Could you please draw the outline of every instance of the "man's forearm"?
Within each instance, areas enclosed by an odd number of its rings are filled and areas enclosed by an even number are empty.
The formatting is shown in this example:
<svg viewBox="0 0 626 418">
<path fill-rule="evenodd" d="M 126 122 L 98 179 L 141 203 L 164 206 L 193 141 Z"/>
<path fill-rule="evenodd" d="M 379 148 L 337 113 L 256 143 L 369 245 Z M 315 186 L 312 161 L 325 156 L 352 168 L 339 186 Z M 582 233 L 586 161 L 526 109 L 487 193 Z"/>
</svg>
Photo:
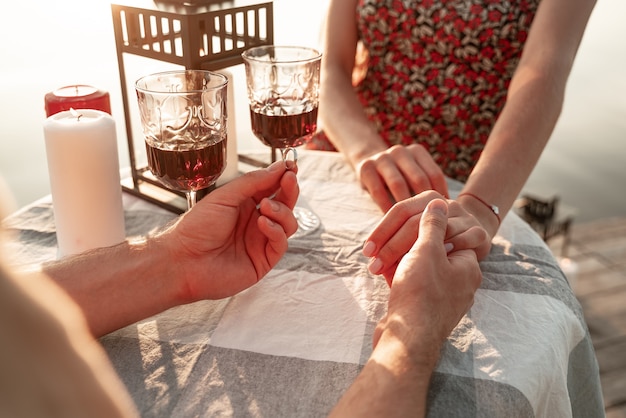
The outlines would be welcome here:
<svg viewBox="0 0 626 418">
<path fill-rule="evenodd" d="M 87 319 L 90 329 L 95 336 L 100 336 L 155 314 L 182 303 L 181 294 L 171 272 L 175 267 L 174 261 L 168 259 L 157 239 L 151 238 L 150 240 L 132 243 L 126 242 L 113 247 L 94 250 L 72 257 L 44 265 L 43 270 L 75 300 L 82 309 Z"/>
<path fill-rule="evenodd" d="M 383 336 L 360 374 L 332 411 L 329 417 L 355 417 L 364 416 L 373 417 L 378 416 L 387 418 L 396 417 L 420 417 L 425 416 L 427 395 L 431 376 L 437 361 L 439 351 L 439 347 L 435 344 L 423 346 L 419 349 L 410 350 L 399 340 L 393 337 L 387 337 Z"/>
</svg>

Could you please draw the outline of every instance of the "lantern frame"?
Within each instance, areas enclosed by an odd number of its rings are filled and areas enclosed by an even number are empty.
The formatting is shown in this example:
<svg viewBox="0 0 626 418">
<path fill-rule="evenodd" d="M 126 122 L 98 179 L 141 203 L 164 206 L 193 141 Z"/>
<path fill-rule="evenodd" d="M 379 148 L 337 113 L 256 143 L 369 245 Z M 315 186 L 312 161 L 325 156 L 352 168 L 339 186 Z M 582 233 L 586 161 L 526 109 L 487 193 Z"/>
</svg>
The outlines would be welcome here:
<svg viewBox="0 0 626 418">
<path fill-rule="evenodd" d="M 228 1 L 200 0 L 194 3 L 169 0 L 169 2 L 144 2 L 140 5 L 111 4 L 114 31 L 130 164 L 132 184 L 121 184 L 125 191 L 176 213 L 182 213 L 187 209 L 183 193 L 167 189 L 151 173 L 147 166 L 139 166 L 133 138 L 129 96 L 124 58 L 126 53 L 182 66 L 186 69 L 197 69 L 215 71 L 243 63 L 241 52 L 255 46 L 273 44 L 273 2 L 253 3 L 246 1 Z M 211 190 L 198 190 L 198 200 Z"/>
</svg>

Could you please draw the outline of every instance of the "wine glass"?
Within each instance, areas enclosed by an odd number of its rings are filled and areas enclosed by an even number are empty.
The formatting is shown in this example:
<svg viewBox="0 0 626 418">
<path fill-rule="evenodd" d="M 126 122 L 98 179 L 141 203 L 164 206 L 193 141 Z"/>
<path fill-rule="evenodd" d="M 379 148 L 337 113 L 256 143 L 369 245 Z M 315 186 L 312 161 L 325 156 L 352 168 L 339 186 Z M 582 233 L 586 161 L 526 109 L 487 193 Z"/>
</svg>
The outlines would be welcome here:
<svg viewBox="0 0 626 418">
<path fill-rule="evenodd" d="M 279 46 L 270 45 L 250 48 L 242 53 L 245 68 L 252 130 L 256 137 L 271 148 L 271 160 L 275 162 L 275 149 L 280 149 L 283 161 L 288 161 L 291 156 L 295 165 L 297 161 L 297 152 L 295 148 L 310 140 L 317 130 L 317 123 L 321 54 L 316 49 L 299 46 Z M 299 227 L 296 236 L 303 235 L 316 229 L 320 223 L 319 218 L 309 210 L 296 206 L 294 211 Z"/>
<path fill-rule="evenodd" d="M 167 188 L 185 193 L 187 200 L 187 209 L 191 209 L 196 204 L 196 192 L 213 185 L 225 169 L 227 142 L 227 79 L 224 75 L 204 70 L 177 70 L 147 75 L 139 79 L 135 84 L 149 167 L 154 176 Z"/>
</svg>

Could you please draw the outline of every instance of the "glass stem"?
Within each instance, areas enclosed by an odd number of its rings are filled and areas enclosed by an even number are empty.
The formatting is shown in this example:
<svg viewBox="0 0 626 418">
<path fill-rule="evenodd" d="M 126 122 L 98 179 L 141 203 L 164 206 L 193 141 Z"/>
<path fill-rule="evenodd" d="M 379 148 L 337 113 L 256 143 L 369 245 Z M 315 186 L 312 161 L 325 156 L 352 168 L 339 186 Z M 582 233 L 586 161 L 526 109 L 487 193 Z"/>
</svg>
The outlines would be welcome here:
<svg viewBox="0 0 626 418">
<path fill-rule="evenodd" d="M 187 202 L 187 207 L 189 211 L 196 203 L 196 192 L 195 190 L 191 190 L 186 192 Z"/>
</svg>

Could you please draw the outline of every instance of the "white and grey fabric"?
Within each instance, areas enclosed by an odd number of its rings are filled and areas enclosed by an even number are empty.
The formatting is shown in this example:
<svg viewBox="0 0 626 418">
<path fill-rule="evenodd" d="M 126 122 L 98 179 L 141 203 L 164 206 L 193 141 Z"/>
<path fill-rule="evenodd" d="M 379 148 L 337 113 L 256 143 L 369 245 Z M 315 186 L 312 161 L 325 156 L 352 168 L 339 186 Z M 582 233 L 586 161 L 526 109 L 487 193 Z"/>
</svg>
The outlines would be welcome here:
<svg viewBox="0 0 626 418">
<path fill-rule="evenodd" d="M 204 301 L 175 308 L 103 337 L 101 342 L 144 417 L 324 417 L 356 377 L 371 352 L 373 329 L 385 312 L 389 289 L 382 277 L 372 276 L 366 269 L 367 260 L 361 253 L 363 241 L 381 218 L 381 212 L 357 182 L 353 172 L 338 153 L 309 151 L 301 152 L 298 175 L 302 189 L 298 204 L 319 215 L 322 226 L 311 234 L 290 241 L 288 253 L 270 273 L 255 286 L 234 297 L 217 301 Z M 428 415 L 434 417 L 595 417 L 604 415 L 597 363 L 581 307 L 554 257 L 538 235 L 513 212 L 505 217 L 489 257 L 481 263 L 484 279 L 473 306 L 447 340 L 428 395 Z M 18 234 L 10 249 L 16 253 L 15 264 L 26 266 L 50 260 L 57 256 L 51 202 L 45 198 L 7 218 L 4 225 Z M 124 196 L 128 236 L 150 233 L 168 223 L 175 215 L 129 195 Z M 460 191 L 461 183 L 449 182 L 453 196 Z"/>
</svg>

